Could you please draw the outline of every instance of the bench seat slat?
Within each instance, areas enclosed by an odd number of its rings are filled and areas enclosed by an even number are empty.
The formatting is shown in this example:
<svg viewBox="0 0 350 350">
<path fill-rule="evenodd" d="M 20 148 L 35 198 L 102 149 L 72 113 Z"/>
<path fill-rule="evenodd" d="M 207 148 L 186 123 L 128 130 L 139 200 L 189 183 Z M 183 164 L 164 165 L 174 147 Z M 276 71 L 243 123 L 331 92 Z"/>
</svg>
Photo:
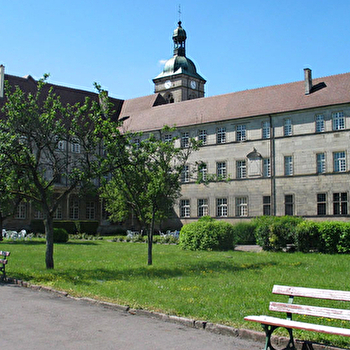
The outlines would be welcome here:
<svg viewBox="0 0 350 350">
<path fill-rule="evenodd" d="M 347 329 L 335 327 L 320 325 L 313 324 L 304 322 L 294 321 L 267 316 L 248 316 L 244 318 L 246 321 L 250 321 L 257 322 L 263 324 L 276 326 L 281 327 L 297 329 L 303 329 L 303 330 L 319 332 L 350 337 L 350 329 Z"/>
<path fill-rule="evenodd" d="M 0 259 L 0 263 L 3 264 L 7 264 L 8 261 L 5 259 Z"/>
<path fill-rule="evenodd" d="M 272 293 L 276 294 L 300 297 L 314 298 L 331 300 L 346 301 L 350 301 L 350 292 L 348 291 L 333 290 L 323 289 L 308 288 L 302 287 L 295 287 L 275 285 L 273 289 Z"/>
<path fill-rule="evenodd" d="M 10 254 L 10 252 L 6 251 L 0 251 L 0 255 L 4 256 L 5 257 L 9 256 Z"/>
<path fill-rule="evenodd" d="M 271 302 L 269 310 L 273 311 L 291 313 L 295 314 L 312 316 L 329 318 L 350 321 L 350 310 L 347 310 L 331 308 L 320 307 L 305 305 L 291 304 L 287 303 Z"/>
</svg>

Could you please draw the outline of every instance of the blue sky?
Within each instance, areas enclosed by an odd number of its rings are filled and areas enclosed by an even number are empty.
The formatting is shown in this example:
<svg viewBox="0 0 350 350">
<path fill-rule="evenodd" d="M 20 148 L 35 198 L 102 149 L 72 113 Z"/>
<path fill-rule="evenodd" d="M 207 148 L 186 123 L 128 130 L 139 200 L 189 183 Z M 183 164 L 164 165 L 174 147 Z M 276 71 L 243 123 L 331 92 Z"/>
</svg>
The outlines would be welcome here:
<svg viewBox="0 0 350 350">
<path fill-rule="evenodd" d="M 135 0 L 131 1 L 109 0 L 2 0 L 0 28 L 1 38 L 0 63 L 6 66 L 6 73 L 19 76 L 32 75 L 36 80 L 46 73 L 50 73 L 50 82 L 93 91 L 93 82 L 99 82 L 112 97 L 127 99 L 152 94 L 154 90 L 152 79 L 162 71 L 162 62 L 173 55 L 172 35 L 179 18 L 178 9 L 181 4 L 181 19 L 188 38 L 186 44 L 187 56 L 195 62 L 199 73 L 207 80 L 205 96 L 210 96 L 266 86 L 303 80 L 303 68 L 311 68 L 316 78 L 350 71 L 350 39 L 349 30 L 350 0 L 218 0 L 214 1 L 182 0 L 177 2 L 160 0 Z"/>
</svg>

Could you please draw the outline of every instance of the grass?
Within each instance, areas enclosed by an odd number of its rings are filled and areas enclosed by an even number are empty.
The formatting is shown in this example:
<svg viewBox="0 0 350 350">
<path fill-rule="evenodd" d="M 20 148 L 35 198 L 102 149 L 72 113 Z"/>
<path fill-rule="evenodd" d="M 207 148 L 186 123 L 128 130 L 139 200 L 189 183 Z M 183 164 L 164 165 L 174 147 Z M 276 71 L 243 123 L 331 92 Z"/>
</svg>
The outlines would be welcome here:
<svg viewBox="0 0 350 350">
<path fill-rule="evenodd" d="M 268 310 L 268 305 L 271 300 L 287 302 L 286 298 L 272 295 L 271 291 L 274 284 L 345 290 L 349 290 L 350 273 L 349 268 L 350 256 L 294 253 L 244 252 L 233 251 L 223 252 L 200 252 L 184 251 L 174 245 L 154 245 L 153 266 L 147 266 L 147 244 L 100 241 L 73 241 L 66 244 L 55 244 L 55 270 L 45 270 L 45 242 L 38 240 L 28 242 L 0 243 L 0 250 L 12 251 L 7 268 L 7 276 L 66 291 L 73 296 L 85 296 L 118 303 L 136 308 L 143 308 L 237 327 L 262 330 L 259 324 L 245 322 L 243 318 L 248 315 L 271 314 Z M 305 339 L 344 346 L 346 342 L 346 338 L 296 331 L 296 338 Z M 340 320 L 336 325 L 349 327 Z"/>
</svg>

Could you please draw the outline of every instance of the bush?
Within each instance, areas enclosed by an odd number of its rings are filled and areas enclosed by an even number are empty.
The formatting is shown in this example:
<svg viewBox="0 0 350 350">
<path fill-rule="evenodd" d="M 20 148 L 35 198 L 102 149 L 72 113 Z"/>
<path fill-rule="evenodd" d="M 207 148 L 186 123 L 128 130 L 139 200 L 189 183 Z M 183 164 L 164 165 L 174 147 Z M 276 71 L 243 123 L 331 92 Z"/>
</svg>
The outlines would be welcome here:
<svg viewBox="0 0 350 350">
<path fill-rule="evenodd" d="M 333 254 L 338 252 L 338 246 L 340 242 L 340 238 L 342 234 L 342 228 L 344 224 L 339 222 L 322 222 L 318 224 L 320 225 L 319 226 L 321 241 L 320 252 L 325 253 Z"/>
<path fill-rule="evenodd" d="M 350 223 L 343 223 L 342 226 L 342 231 L 340 235 L 340 238 L 338 248 L 338 252 L 343 253 L 350 253 Z"/>
<path fill-rule="evenodd" d="M 55 243 L 64 243 L 68 242 L 69 237 L 68 233 L 65 229 L 59 228 L 54 228 L 53 237 L 54 244 Z"/>
<path fill-rule="evenodd" d="M 242 222 L 233 225 L 234 234 L 237 238 L 238 239 L 237 244 L 247 244 L 245 245 L 252 244 L 256 244 L 255 231 L 256 227 L 256 223 L 254 222 Z"/>
<path fill-rule="evenodd" d="M 179 244 L 182 249 L 195 250 L 227 250 L 234 249 L 237 239 L 232 225 L 226 222 L 220 221 L 215 221 L 214 219 L 205 217 L 196 222 L 185 225 L 181 228 L 180 235 Z"/>
<path fill-rule="evenodd" d="M 300 223 L 296 226 L 295 238 L 295 242 L 296 250 L 302 252 L 306 253 L 312 251 L 319 251 L 321 247 L 321 240 L 320 233 L 319 224 L 311 221 L 304 221 Z"/>
<path fill-rule="evenodd" d="M 278 217 L 267 216 L 263 216 L 258 218 L 253 221 L 256 225 L 256 229 L 255 231 L 257 242 L 264 250 L 280 251 L 287 248 L 289 244 L 290 245 L 295 245 L 295 241 L 296 227 L 304 220 L 299 217 L 288 216 Z"/>
</svg>

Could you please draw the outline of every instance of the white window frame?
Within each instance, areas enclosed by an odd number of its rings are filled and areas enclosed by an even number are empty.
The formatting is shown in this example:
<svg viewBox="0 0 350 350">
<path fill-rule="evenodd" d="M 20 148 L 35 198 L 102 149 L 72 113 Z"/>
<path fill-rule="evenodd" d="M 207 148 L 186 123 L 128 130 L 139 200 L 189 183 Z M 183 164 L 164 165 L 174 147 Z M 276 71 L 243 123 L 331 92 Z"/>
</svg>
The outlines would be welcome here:
<svg viewBox="0 0 350 350">
<path fill-rule="evenodd" d="M 333 215 L 347 215 L 348 213 L 348 194 L 347 192 L 343 192 L 341 193 L 333 193 Z M 335 197 L 337 196 L 338 198 Z"/>
<path fill-rule="evenodd" d="M 242 196 L 244 197 L 236 197 L 236 216 L 239 217 L 247 217 L 248 215 L 248 200 L 246 196 Z"/>
<path fill-rule="evenodd" d="M 246 141 L 247 138 L 246 125 L 244 124 L 240 125 L 237 125 L 236 130 L 236 141 L 239 142 Z"/>
<path fill-rule="evenodd" d="M 219 127 L 217 130 L 217 144 L 221 144 L 226 143 L 226 127 Z"/>
<path fill-rule="evenodd" d="M 184 183 L 188 183 L 190 180 L 190 170 L 189 165 L 185 165 L 182 171 L 181 176 L 181 182 Z"/>
<path fill-rule="evenodd" d="M 226 162 L 224 161 L 222 162 L 217 162 L 217 175 L 218 179 L 226 179 L 227 175 L 227 171 Z"/>
<path fill-rule="evenodd" d="M 263 177 L 271 177 L 271 163 L 270 158 L 264 158 L 263 161 Z"/>
<path fill-rule="evenodd" d="M 181 135 L 181 147 L 184 148 L 188 148 L 189 146 L 189 132 L 182 132 Z"/>
<path fill-rule="evenodd" d="M 333 128 L 334 132 L 336 130 L 341 130 L 345 129 L 345 117 L 343 112 L 336 112 L 332 114 L 332 118 Z"/>
<path fill-rule="evenodd" d="M 238 179 L 242 179 L 247 178 L 247 164 L 246 160 L 237 160 L 236 163 L 236 174 Z"/>
<path fill-rule="evenodd" d="M 228 209 L 227 198 L 217 198 L 216 202 L 217 206 L 217 217 L 227 217 L 228 211 Z"/>
<path fill-rule="evenodd" d="M 181 199 L 180 202 L 180 217 L 185 218 L 189 218 L 190 216 L 190 200 L 188 199 Z"/>
<path fill-rule="evenodd" d="M 197 203 L 198 209 L 198 217 L 208 216 L 209 214 L 208 199 L 204 198 L 205 199 L 198 199 Z"/>
<path fill-rule="evenodd" d="M 284 136 L 291 136 L 292 134 L 292 120 L 289 118 L 284 120 L 283 133 Z"/>
<path fill-rule="evenodd" d="M 270 126 L 270 122 L 268 121 L 264 121 L 262 124 L 262 138 L 265 139 L 269 139 L 271 134 Z"/>
<path fill-rule="evenodd" d="M 198 136 L 198 140 L 201 141 L 202 145 L 206 145 L 207 143 L 207 130 L 203 129 L 199 130 Z"/>
<path fill-rule="evenodd" d="M 69 218 L 74 220 L 78 220 L 79 218 L 79 201 L 74 199 L 69 201 Z"/>
<path fill-rule="evenodd" d="M 346 170 L 346 152 L 344 151 L 340 151 L 342 152 L 335 152 L 333 153 L 334 167 L 334 172 L 345 172 Z"/>
<path fill-rule="evenodd" d="M 205 163 L 200 163 L 198 166 L 198 173 L 200 174 L 200 178 L 202 181 L 206 181 L 207 179 L 207 164 Z"/>
<path fill-rule="evenodd" d="M 71 142 L 71 152 L 74 153 L 78 154 L 81 153 L 81 148 L 79 142 L 79 140 L 77 139 L 72 139 Z"/>
<path fill-rule="evenodd" d="M 326 173 L 326 160 L 325 153 L 320 153 L 316 154 L 317 169 L 317 173 L 319 174 Z"/>
<path fill-rule="evenodd" d="M 21 202 L 17 207 L 16 212 L 15 219 L 19 219 L 22 220 L 26 219 L 27 213 L 27 203 L 25 202 Z"/>
<path fill-rule="evenodd" d="M 315 129 L 317 133 L 320 133 L 325 131 L 325 124 L 324 115 L 322 114 L 317 114 L 315 118 Z"/>
<path fill-rule="evenodd" d="M 86 219 L 89 220 L 94 220 L 96 217 L 96 202 L 94 201 L 87 201 L 86 204 Z"/>
<path fill-rule="evenodd" d="M 284 175 L 287 176 L 292 176 L 294 172 L 293 171 L 293 156 L 289 155 L 290 156 L 284 156 Z"/>
</svg>

